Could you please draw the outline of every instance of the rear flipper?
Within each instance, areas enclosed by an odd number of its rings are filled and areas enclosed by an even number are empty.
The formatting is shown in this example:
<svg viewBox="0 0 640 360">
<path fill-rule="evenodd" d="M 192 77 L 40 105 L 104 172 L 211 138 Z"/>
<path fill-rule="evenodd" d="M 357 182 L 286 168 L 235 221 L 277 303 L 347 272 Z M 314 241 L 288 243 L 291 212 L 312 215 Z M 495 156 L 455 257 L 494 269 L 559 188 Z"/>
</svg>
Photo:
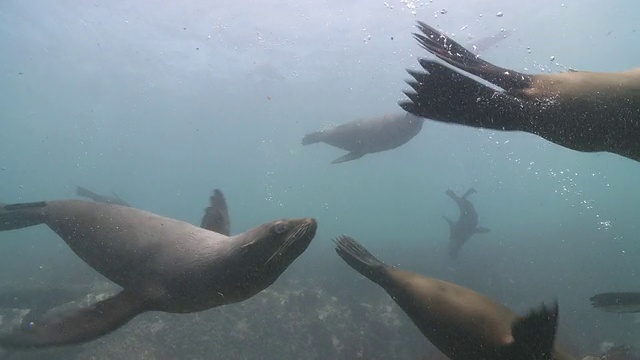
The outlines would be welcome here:
<svg viewBox="0 0 640 360">
<path fill-rule="evenodd" d="M 114 296 L 99 302 L 88 308 L 78 310 L 57 321 L 47 321 L 37 322 L 31 326 L 15 329 L 12 333 L 0 336 L 0 347 L 11 349 L 43 348 L 83 343 L 92 340 L 109 333 L 124 325 L 134 317 L 145 310 L 146 298 L 136 293 L 125 290 Z"/>
<path fill-rule="evenodd" d="M 555 335 L 556 335 L 558 316 L 558 305 L 555 301 L 553 305 L 550 309 L 543 304 L 538 310 L 534 309 L 526 316 L 517 320 L 512 326 L 512 333 L 514 340 L 512 344 L 508 346 L 507 350 L 510 355 L 506 358 L 513 359 L 553 360 Z"/>
<path fill-rule="evenodd" d="M 593 307 L 609 312 L 620 313 L 640 313 L 640 292 L 611 292 L 609 293 L 604 293 L 598 294 L 590 298 Z"/>
<path fill-rule="evenodd" d="M 346 235 L 342 235 L 333 240 L 335 241 L 337 254 L 350 266 L 364 276 L 375 283 L 379 284 L 386 279 L 386 270 L 387 266 L 370 253 L 370 252 L 354 239 Z"/>
<path fill-rule="evenodd" d="M 46 221 L 45 208 L 46 210 L 46 202 L 36 202 L 32 203 L 26 203 L 0 206 L 0 231 L 19 229 L 40 224 Z"/>
<path fill-rule="evenodd" d="M 420 64 L 429 73 L 424 73 L 408 70 L 415 80 L 406 82 L 412 87 L 414 92 L 404 91 L 410 100 L 398 103 L 404 110 L 417 116 L 423 117 L 437 121 L 498 130 L 518 130 L 525 131 L 534 126 L 530 117 L 525 116 L 532 112 L 528 108 L 528 103 L 506 93 L 497 90 L 459 73 L 448 67 L 435 61 L 425 59 L 421 59 Z"/>
<path fill-rule="evenodd" d="M 480 234 L 490 232 L 490 229 L 489 229 L 485 227 L 477 227 L 474 231 L 475 234 Z"/>
<path fill-rule="evenodd" d="M 336 164 L 349 161 L 358 159 L 364 156 L 365 154 L 366 153 L 350 152 L 336 159 L 331 162 L 332 164 Z"/>
<path fill-rule="evenodd" d="M 230 236 L 230 221 L 227 204 L 223 194 L 219 189 L 215 189 L 213 194 L 210 198 L 210 206 L 205 209 L 205 213 L 201 222 L 201 227 L 208 230 L 216 232 L 223 235 Z"/>
<path fill-rule="evenodd" d="M 422 22 L 418 21 L 418 28 L 423 34 L 414 33 L 414 37 L 422 47 L 440 59 L 459 69 L 470 73 L 494 84 L 508 91 L 514 89 L 521 89 L 530 87 L 532 82 L 531 75 L 520 73 L 513 70 L 502 68 L 483 60 L 443 33 L 429 26 Z"/>
</svg>

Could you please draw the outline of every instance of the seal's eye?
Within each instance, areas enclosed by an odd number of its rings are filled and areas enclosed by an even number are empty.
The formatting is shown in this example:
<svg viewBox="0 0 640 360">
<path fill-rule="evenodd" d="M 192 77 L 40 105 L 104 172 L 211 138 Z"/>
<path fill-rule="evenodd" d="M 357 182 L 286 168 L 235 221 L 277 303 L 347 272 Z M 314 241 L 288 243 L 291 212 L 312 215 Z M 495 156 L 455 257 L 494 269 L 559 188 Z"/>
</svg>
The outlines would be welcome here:
<svg viewBox="0 0 640 360">
<path fill-rule="evenodd" d="M 285 232 L 286 230 L 286 225 L 283 223 L 277 223 L 274 227 L 274 229 L 277 234 L 281 234 Z"/>
</svg>

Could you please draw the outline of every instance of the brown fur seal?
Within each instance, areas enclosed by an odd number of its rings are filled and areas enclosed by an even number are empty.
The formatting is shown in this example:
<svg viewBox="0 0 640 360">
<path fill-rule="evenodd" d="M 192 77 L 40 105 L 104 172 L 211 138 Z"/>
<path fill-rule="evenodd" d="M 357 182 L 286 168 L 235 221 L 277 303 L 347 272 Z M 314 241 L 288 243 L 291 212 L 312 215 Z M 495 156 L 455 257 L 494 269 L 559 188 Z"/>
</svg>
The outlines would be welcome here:
<svg viewBox="0 0 640 360">
<path fill-rule="evenodd" d="M 113 196 L 107 196 L 98 194 L 83 187 L 77 185 L 76 191 L 76 195 L 87 198 L 100 203 L 112 204 L 124 206 L 130 206 L 128 203 L 121 199 L 118 195 L 114 193 Z"/>
<path fill-rule="evenodd" d="M 484 227 L 478 227 L 478 215 L 472 203 L 466 198 L 471 194 L 477 191 L 471 187 L 462 197 L 458 196 L 450 189 L 445 192 L 449 197 L 455 201 L 459 208 L 460 213 L 457 221 L 454 221 L 445 216 L 442 217 L 448 222 L 450 227 L 449 250 L 449 255 L 452 259 L 458 257 L 461 247 L 470 239 L 471 235 L 489 232 L 490 230 Z"/>
<path fill-rule="evenodd" d="M 223 235 L 230 236 L 230 220 L 227 203 L 223 194 L 219 189 L 214 189 L 213 194 L 210 198 L 210 206 L 205 209 L 205 213 L 201 222 L 201 227 L 205 229 L 219 233 Z"/>
<path fill-rule="evenodd" d="M 315 219 L 284 219 L 261 225 L 236 236 L 229 237 L 183 222 L 129 207 L 75 200 L 63 200 L 33 203 L 6 205 L 0 209 L 0 231 L 18 229 L 44 223 L 58 234 L 78 256 L 97 271 L 123 288 L 121 292 L 88 308 L 79 310 L 58 321 L 37 322 L 27 329 L 17 329 L 12 333 L 0 336 L 0 347 L 13 348 L 38 348 L 85 342 L 102 336 L 122 326 L 138 314 L 148 311 L 161 311 L 173 313 L 191 313 L 245 300 L 253 296 L 273 283 L 288 266 L 306 249 L 316 232 L 317 226 Z"/>
<path fill-rule="evenodd" d="M 619 72 L 602 73 L 598 72 L 572 71 L 555 74 L 526 74 L 499 67 L 481 59 L 442 33 L 419 21 L 418 27 L 423 34 L 414 34 L 421 46 L 440 59 L 459 70 L 479 77 L 504 90 L 497 90 L 434 60 L 421 59 L 420 64 L 428 73 L 409 71 L 415 80 L 408 82 L 415 92 L 404 92 L 411 100 L 401 102 L 400 106 L 409 113 L 438 121 L 499 130 L 528 132 L 570 149 L 585 152 L 609 152 L 640 161 L 640 68 Z"/>
<path fill-rule="evenodd" d="M 332 161 L 333 164 L 359 159 L 364 155 L 379 152 L 396 148 L 406 143 L 418 134 L 422 128 L 424 119 L 405 113 L 401 114 L 389 114 L 374 118 L 357 120 L 353 121 L 331 128 L 305 135 L 302 141 L 302 145 L 307 145 L 322 142 L 350 152 L 349 153 Z"/>
<path fill-rule="evenodd" d="M 449 358 L 455 360 L 489 360 L 552 359 L 557 358 L 553 349 L 557 324 L 558 312 L 557 302 L 550 308 L 543 306 L 537 310 L 532 310 L 526 317 L 520 317 L 504 306 L 472 290 L 447 282 L 423 276 L 386 265 L 377 259 L 360 244 L 348 236 L 341 236 L 335 240 L 337 246 L 336 252 L 351 267 L 384 289 L 409 317 L 427 339 Z"/>
</svg>

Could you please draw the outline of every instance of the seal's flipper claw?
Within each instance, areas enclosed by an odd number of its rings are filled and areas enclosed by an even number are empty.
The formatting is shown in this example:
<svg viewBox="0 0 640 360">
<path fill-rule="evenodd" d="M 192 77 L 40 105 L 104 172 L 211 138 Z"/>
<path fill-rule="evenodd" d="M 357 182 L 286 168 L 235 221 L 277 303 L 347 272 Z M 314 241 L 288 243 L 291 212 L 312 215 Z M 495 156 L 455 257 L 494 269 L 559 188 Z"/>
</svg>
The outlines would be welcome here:
<svg viewBox="0 0 640 360">
<path fill-rule="evenodd" d="M 125 324 L 134 317 L 145 310 L 146 297 L 138 293 L 124 290 L 114 296 L 95 304 L 88 308 L 78 310 L 58 320 L 44 321 L 29 326 L 16 329 L 11 333 L 0 336 L 0 346 L 4 348 L 13 349 L 44 348 L 53 346 L 77 344 L 94 339 L 111 332 Z"/>
</svg>

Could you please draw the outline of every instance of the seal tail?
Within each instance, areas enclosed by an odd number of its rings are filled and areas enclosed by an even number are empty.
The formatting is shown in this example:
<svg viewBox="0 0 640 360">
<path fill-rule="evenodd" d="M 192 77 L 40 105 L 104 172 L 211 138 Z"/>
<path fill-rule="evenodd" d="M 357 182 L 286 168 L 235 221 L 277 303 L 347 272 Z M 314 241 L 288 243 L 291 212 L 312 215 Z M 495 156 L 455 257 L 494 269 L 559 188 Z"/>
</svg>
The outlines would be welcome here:
<svg viewBox="0 0 640 360">
<path fill-rule="evenodd" d="M 322 136 L 323 132 L 319 131 L 318 132 L 310 133 L 305 135 L 302 140 L 302 145 L 308 145 L 317 143 L 322 141 Z"/>
<path fill-rule="evenodd" d="M 423 34 L 413 33 L 414 37 L 422 47 L 440 59 L 453 66 L 492 83 L 508 91 L 514 89 L 523 89 L 531 86 L 533 76 L 500 67 L 483 60 L 443 33 L 433 28 L 422 22 L 418 21 L 417 27 Z"/>
<path fill-rule="evenodd" d="M 516 321 L 512 326 L 512 332 L 514 340 L 513 344 L 509 346 L 511 355 L 509 358 L 518 359 L 525 359 L 548 360 L 553 360 L 554 344 L 557 327 L 558 315 L 558 304 L 556 300 L 550 308 L 544 305 L 537 309 L 532 309 L 528 315 Z"/>
<path fill-rule="evenodd" d="M 4 231 L 24 228 L 40 224 L 46 221 L 46 215 L 44 210 L 46 206 L 46 202 L 35 202 L 31 203 L 25 203 L 0 206 L 0 231 Z"/>
<path fill-rule="evenodd" d="M 604 293 L 598 294 L 590 298 L 593 307 L 607 312 L 620 313 L 640 313 L 640 292 L 610 292 L 608 293 Z"/>
<path fill-rule="evenodd" d="M 342 235 L 333 240 L 335 241 L 337 254 L 351 267 L 370 280 L 379 284 L 386 278 L 386 271 L 387 265 L 380 261 L 358 242 L 352 238 L 346 235 Z"/>
<path fill-rule="evenodd" d="M 398 103 L 404 110 L 417 116 L 447 123 L 452 123 L 475 127 L 480 127 L 503 130 L 522 130 L 523 117 L 527 113 L 523 107 L 527 104 L 514 96 L 481 83 L 450 68 L 434 60 L 420 59 L 420 64 L 428 73 L 406 70 L 414 79 L 406 82 L 414 90 L 404 92 L 409 99 Z"/>
</svg>

